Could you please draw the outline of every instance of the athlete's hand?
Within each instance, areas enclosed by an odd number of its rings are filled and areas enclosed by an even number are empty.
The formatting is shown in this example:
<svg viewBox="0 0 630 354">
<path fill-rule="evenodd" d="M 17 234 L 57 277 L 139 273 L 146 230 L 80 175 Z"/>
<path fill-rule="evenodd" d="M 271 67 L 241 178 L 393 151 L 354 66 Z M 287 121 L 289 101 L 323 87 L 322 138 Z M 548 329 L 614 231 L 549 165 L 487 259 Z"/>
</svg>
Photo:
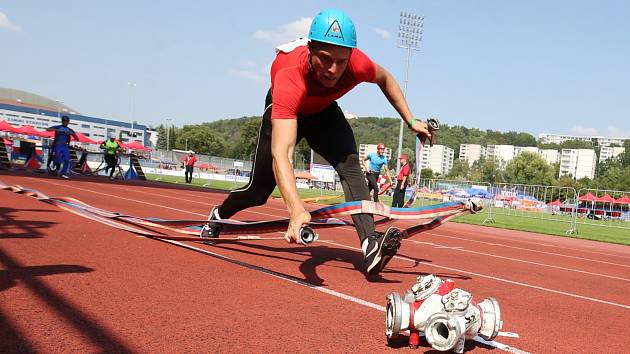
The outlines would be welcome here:
<svg viewBox="0 0 630 354">
<path fill-rule="evenodd" d="M 432 134 L 427 123 L 419 121 L 415 121 L 412 125 L 409 126 L 410 129 L 421 136 L 421 140 L 423 143 L 428 139 L 429 139 L 431 147 L 433 145 L 433 141 Z"/>
<path fill-rule="evenodd" d="M 311 219 L 310 213 L 309 213 L 303 208 L 299 208 L 301 209 L 291 213 L 289 225 L 286 233 L 285 234 L 285 239 L 290 243 L 301 243 L 300 238 L 300 228 L 304 225 L 309 223 Z"/>
</svg>

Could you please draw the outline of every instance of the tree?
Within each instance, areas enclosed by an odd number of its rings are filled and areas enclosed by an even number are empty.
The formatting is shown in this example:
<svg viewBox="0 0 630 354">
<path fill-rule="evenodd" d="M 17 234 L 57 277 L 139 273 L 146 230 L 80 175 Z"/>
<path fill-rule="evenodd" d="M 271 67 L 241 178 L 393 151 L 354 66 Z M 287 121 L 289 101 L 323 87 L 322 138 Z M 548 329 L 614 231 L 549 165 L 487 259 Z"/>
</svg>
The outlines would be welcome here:
<svg viewBox="0 0 630 354">
<path fill-rule="evenodd" d="M 467 180 L 471 169 L 467 161 L 463 161 L 458 159 L 454 159 L 453 166 L 449 172 L 446 177 L 450 179 Z"/>
<path fill-rule="evenodd" d="M 254 152 L 257 142 L 258 134 L 262 118 L 252 118 L 245 121 L 240 130 L 240 138 L 236 139 L 238 143 L 234 147 L 233 153 L 233 157 L 236 157 L 244 159 L 249 159 Z"/>
<path fill-rule="evenodd" d="M 435 177 L 434 173 L 431 168 L 426 168 L 421 170 L 421 178 L 424 179 L 431 179 Z"/>
<path fill-rule="evenodd" d="M 505 170 L 505 178 L 509 183 L 518 184 L 543 185 L 552 185 L 555 183 L 554 172 L 554 168 L 543 160 L 538 154 L 527 152 L 523 152 L 507 163 Z"/>
<path fill-rule="evenodd" d="M 163 125 L 160 125 L 155 129 L 158 135 L 158 139 L 156 145 L 157 149 L 161 149 L 165 150 L 167 147 L 167 141 L 166 143 L 167 135 L 166 130 Z"/>
<path fill-rule="evenodd" d="M 500 163 L 494 159 L 488 159 L 482 158 L 474 162 L 469 174 L 469 179 L 473 181 L 495 183 L 501 183 L 506 182 L 502 172 L 500 168 Z"/>
<path fill-rule="evenodd" d="M 192 150 L 198 153 L 213 155 L 221 155 L 224 149 L 224 145 L 220 138 L 216 136 L 208 125 L 186 125 L 178 132 L 174 146 L 179 149 L 185 149 Z"/>
</svg>

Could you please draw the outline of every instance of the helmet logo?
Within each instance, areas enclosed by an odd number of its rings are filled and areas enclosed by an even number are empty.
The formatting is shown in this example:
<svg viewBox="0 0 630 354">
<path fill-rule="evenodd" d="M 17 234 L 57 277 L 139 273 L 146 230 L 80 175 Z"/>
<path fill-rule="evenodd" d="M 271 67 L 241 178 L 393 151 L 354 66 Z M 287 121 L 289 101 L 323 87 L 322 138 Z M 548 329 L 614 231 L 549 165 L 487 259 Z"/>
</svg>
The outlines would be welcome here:
<svg viewBox="0 0 630 354">
<path fill-rule="evenodd" d="M 325 37 L 329 37 L 338 38 L 344 41 L 344 37 L 339 24 L 337 20 L 335 19 L 329 27 L 327 31 L 324 36 Z"/>
</svg>

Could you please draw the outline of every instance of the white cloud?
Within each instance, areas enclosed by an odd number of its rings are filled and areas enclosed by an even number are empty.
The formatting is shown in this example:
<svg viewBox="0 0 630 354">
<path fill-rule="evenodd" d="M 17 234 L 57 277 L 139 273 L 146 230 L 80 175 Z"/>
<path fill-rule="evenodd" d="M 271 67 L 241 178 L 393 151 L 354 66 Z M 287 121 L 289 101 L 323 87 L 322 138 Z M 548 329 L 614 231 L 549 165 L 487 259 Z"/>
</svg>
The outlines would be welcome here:
<svg viewBox="0 0 630 354">
<path fill-rule="evenodd" d="M 613 126 L 608 126 L 607 129 L 609 138 L 610 137 L 625 137 L 630 136 L 630 133 L 623 130 L 623 129 Z"/>
<path fill-rule="evenodd" d="M 586 127 L 579 125 L 572 128 L 572 132 L 577 135 L 583 135 L 590 136 L 599 135 L 598 129 L 590 127 Z"/>
<path fill-rule="evenodd" d="M 384 39 L 388 39 L 391 38 L 391 33 L 388 31 L 384 29 L 380 28 L 374 28 L 374 30 L 380 37 Z"/>
<path fill-rule="evenodd" d="M 263 75 L 260 73 L 253 71 L 249 70 L 235 69 L 230 69 L 229 72 L 231 75 L 248 80 L 254 81 L 256 82 L 263 83 L 267 81 L 267 76 Z"/>
<path fill-rule="evenodd" d="M 255 31 L 253 35 L 255 39 L 267 42 L 270 42 L 275 45 L 284 44 L 299 38 L 306 37 L 312 20 L 310 17 L 305 17 L 280 26 L 273 30 L 269 31 L 259 30 Z"/>
<path fill-rule="evenodd" d="M 246 67 L 251 68 L 256 66 L 256 63 L 254 61 L 250 60 L 241 60 L 239 64 L 244 67 Z"/>
<path fill-rule="evenodd" d="M 16 31 L 16 32 L 21 30 L 20 26 L 17 25 L 11 22 L 6 14 L 0 12 L 0 28 L 8 29 L 8 30 L 12 31 Z"/>
</svg>

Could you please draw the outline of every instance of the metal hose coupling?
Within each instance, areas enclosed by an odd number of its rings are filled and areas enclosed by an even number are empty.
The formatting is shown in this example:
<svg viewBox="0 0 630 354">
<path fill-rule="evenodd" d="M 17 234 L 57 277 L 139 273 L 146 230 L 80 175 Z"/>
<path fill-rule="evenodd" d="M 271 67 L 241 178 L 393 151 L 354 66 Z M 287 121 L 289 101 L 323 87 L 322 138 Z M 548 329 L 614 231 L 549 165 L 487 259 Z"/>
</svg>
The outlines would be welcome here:
<svg viewBox="0 0 630 354">
<path fill-rule="evenodd" d="M 300 240 L 302 244 L 307 245 L 311 244 L 317 240 L 319 235 L 316 233 L 314 231 L 311 227 L 307 226 L 302 226 L 300 229 Z"/>
<path fill-rule="evenodd" d="M 418 277 L 416 282 L 403 296 L 394 292 L 387 295 L 386 320 L 386 335 L 389 342 L 400 336 L 401 332 L 409 331 L 409 345 L 416 348 L 419 344 L 419 333 L 424 333 L 428 343 L 435 349 L 441 351 L 447 351 L 451 350 L 456 353 L 463 353 L 465 340 L 474 338 L 478 335 L 487 340 L 493 340 L 498 334 L 502 326 L 500 307 L 495 298 L 488 298 L 476 304 L 471 293 L 455 287 L 455 282 L 449 279 L 443 280 L 433 274 Z"/>
</svg>

